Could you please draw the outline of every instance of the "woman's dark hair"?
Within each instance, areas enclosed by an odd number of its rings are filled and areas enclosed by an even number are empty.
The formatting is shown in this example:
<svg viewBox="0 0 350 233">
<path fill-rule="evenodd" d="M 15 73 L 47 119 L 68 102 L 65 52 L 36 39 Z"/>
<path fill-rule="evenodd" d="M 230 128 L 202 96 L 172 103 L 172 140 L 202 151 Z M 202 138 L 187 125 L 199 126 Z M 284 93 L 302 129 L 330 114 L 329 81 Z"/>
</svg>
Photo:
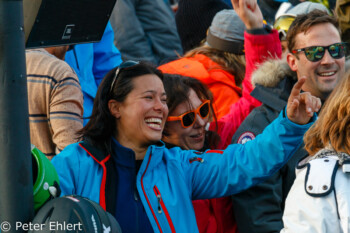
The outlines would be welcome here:
<svg viewBox="0 0 350 233">
<path fill-rule="evenodd" d="M 200 99 L 205 100 L 210 100 L 210 108 L 211 106 L 210 116 L 216 124 L 217 120 L 215 113 L 214 113 L 212 104 L 213 100 L 213 96 L 207 86 L 198 80 L 193 78 L 174 74 L 164 74 L 163 82 L 165 90 L 167 97 L 167 103 L 169 111 L 170 116 L 177 106 L 182 103 L 187 102 L 189 106 L 191 106 L 189 96 L 190 90 L 193 89 Z M 209 148 L 216 148 L 220 140 L 220 138 L 216 132 L 209 132 L 206 136 L 207 141 Z M 163 131 L 163 135 L 166 136 L 170 135 L 170 134 L 167 128 L 167 124 L 166 123 Z"/>
<path fill-rule="evenodd" d="M 115 78 L 118 66 L 107 73 L 99 87 L 94 101 L 92 113 L 89 121 L 84 128 L 77 133 L 79 139 L 87 140 L 95 146 L 109 153 L 111 152 L 111 138 L 114 134 L 116 130 L 116 119 L 110 112 L 108 105 L 108 101 L 111 99 L 121 102 L 125 101 L 128 95 L 133 89 L 133 79 L 143 75 L 152 74 L 157 75 L 163 81 L 163 73 L 151 65 L 144 63 L 140 63 L 129 67 L 121 68 L 116 78 Z M 111 84 L 114 87 L 111 89 Z"/>
</svg>

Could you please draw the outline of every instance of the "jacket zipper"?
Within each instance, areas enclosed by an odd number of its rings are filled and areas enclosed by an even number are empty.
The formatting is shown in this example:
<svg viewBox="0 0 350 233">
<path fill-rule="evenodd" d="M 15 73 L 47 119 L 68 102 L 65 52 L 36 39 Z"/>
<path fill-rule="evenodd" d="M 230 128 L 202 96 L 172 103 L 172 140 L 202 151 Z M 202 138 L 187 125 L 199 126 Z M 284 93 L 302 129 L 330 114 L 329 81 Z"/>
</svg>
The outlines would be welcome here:
<svg viewBox="0 0 350 233">
<path fill-rule="evenodd" d="M 175 229 L 169 214 L 162 199 L 161 194 L 157 186 L 154 186 L 153 190 L 154 190 L 156 196 L 158 201 L 158 213 L 161 214 L 163 210 L 166 217 L 168 221 L 169 225 L 171 229 L 171 232 L 175 232 Z"/>
<path fill-rule="evenodd" d="M 141 181 L 141 185 L 143 193 L 146 199 L 148 205 L 150 209 L 155 220 L 159 230 L 161 233 L 163 232 L 161 228 L 157 218 L 154 212 L 150 202 L 146 194 L 145 189 L 143 183 L 143 179 L 146 172 L 148 168 L 149 164 L 150 163 L 152 154 L 150 154 L 149 159 L 147 163 L 146 169 L 145 170 L 143 174 L 142 173 Z"/>
<path fill-rule="evenodd" d="M 162 213 L 161 204 L 160 206 L 161 199 L 161 195 L 157 193 L 155 189 L 154 190 L 155 192 L 157 197 L 158 203 L 158 213 L 161 214 Z"/>
</svg>

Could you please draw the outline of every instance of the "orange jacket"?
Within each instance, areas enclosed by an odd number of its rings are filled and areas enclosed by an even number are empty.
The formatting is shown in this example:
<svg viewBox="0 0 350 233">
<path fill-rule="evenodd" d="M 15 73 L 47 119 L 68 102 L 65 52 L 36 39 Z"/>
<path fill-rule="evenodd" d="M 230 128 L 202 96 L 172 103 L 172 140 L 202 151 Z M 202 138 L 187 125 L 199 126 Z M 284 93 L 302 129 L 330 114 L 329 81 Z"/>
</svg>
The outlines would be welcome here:
<svg viewBox="0 0 350 233">
<path fill-rule="evenodd" d="M 158 68 L 164 73 L 177 74 L 191 77 L 195 78 L 199 80 L 207 86 L 213 94 L 214 100 L 213 106 L 218 120 L 219 119 L 228 113 L 232 104 L 238 101 L 241 96 L 241 89 L 236 85 L 235 78 L 233 75 L 222 69 L 220 65 L 214 62 L 206 56 L 201 54 L 198 54 L 193 57 L 189 58 L 182 58 L 163 65 Z"/>
</svg>

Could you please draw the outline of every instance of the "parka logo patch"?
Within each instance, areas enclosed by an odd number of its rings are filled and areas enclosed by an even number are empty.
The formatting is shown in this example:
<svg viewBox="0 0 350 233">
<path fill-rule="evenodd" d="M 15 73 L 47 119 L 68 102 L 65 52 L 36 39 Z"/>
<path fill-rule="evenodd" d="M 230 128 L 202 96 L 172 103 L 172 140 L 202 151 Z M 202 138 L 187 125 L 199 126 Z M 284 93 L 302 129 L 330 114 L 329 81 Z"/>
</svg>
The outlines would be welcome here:
<svg viewBox="0 0 350 233">
<path fill-rule="evenodd" d="M 245 143 L 254 139 L 255 139 L 255 135 L 251 132 L 249 131 L 245 131 L 247 132 L 242 133 L 240 137 L 238 139 L 237 143 L 240 144 L 245 144 Z"/>
</svg>

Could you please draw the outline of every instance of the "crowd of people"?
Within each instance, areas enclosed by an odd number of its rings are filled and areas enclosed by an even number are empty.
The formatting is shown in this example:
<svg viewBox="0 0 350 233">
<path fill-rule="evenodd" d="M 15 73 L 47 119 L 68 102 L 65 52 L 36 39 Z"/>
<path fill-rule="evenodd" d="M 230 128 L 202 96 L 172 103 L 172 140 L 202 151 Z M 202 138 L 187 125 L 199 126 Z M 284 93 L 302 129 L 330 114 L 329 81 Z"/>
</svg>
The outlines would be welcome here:
<svg viewBox="0 0 350 233">
<path fill-rule="evenodd" d="M 26 50 L 26 58 L 31 142 L 50 159 L 58 174 L 60 195 L 78 195 L 97 203 L 117 220 L 122 232 L 198 232 L 202 233 L 311 232 L 350 232 L 350 93 L 350 73 L 345 72 L 349 47 L 346 42 L 350 21 L 343 15 L 350 11 L 346 0 L 337 5 L 334 1 L 304 2 L 291 1 L 285 6 L 280 1 L 234 0 L 181 0 L 177 1 L 157 0 L 118 0 L 100 42 Z"/>
</svg>

